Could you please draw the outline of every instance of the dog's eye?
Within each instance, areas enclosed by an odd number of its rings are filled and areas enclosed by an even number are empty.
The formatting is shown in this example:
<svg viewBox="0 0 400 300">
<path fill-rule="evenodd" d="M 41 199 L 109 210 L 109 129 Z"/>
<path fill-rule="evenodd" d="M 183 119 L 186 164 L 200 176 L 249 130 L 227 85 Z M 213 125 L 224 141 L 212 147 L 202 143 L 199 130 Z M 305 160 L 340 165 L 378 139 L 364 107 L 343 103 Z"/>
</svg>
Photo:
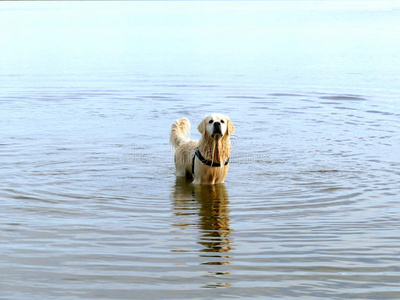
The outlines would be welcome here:
<svg viewBox="0 0 400 300">
<path fill-rule="evenodd" d="M 210 120 L 209 123 L 212 124 L 213 122 L 213 120 Z"/>
<path fill-rule="evenodd" d="M 219 122 L 223 123 L 226 121 L 222 120 Z"/>
</svg>

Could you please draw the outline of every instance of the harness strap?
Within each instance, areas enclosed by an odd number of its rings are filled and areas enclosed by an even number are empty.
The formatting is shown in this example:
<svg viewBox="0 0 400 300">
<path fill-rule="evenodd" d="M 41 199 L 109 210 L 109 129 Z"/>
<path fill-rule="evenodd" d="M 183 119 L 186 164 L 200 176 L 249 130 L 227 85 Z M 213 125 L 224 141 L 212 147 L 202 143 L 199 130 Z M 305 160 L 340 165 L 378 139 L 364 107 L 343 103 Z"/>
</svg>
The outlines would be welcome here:
<svg viewBox="0 0 400 300">
<path fill-rule="evenodd" d="M 199 148 L 197 148 L 193 155 L 192 168 L 192 174 L 194 174 L 195 159 L 196 155 L 202 163 L 208 166 L 215 167 L 220 167 L 221 165 L 220 163 L 216 163 L 212 161 L 205 159 L 202 155 L 199 150 Z M 229 157 L 228 159 L 224 164 L 225 167 L 229 162 Z"/>
</svg>

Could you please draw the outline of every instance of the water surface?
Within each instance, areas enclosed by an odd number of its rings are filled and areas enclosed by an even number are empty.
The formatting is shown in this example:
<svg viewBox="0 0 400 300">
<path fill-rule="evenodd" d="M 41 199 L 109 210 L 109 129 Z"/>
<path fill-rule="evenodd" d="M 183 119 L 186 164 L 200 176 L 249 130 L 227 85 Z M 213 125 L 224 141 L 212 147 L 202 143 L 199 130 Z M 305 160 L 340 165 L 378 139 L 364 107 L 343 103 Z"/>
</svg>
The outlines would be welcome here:
<svg viewBox="0 0 400 300">
<path fill-rule="evenodd" d="M 365 5 L 305 2 L 275 3 L 210 3 L 73 2 L 69 3 L 2 3 L 0 15 L 1 80 L 0 101 L 0 192 L 1 204 L 0 299 L 212 299 L 216 298 L 283 299 L 396 299 L 400 293 L 399 184 L 400 173 L 399 96 L 399 8 L 392 2 Z M 198 138 L 197 125 L 208 112 L 228 113 L 236 128 L 230 170 L 225 185 L 195 186 L 174 177 L 173 154 L 168 143 L 170 126 L 175 119 L 186 116 L 192 123 L 192 138 Z"/>
</svg>

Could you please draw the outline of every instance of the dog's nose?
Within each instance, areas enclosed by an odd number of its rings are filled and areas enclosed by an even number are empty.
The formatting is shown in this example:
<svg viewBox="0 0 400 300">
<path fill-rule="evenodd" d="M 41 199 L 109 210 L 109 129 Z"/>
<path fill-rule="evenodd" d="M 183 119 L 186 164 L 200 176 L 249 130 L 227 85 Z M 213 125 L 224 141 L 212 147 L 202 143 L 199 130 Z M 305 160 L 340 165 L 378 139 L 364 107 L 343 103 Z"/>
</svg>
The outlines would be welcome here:
<svg viewBox="0 0 400 300">
<path fill-rule="evenodd" d="M 220 128 L 221 127 L 221 123 L 219 122 L 215 122 L 214 125 L 215 128 Z"/>
</svg>

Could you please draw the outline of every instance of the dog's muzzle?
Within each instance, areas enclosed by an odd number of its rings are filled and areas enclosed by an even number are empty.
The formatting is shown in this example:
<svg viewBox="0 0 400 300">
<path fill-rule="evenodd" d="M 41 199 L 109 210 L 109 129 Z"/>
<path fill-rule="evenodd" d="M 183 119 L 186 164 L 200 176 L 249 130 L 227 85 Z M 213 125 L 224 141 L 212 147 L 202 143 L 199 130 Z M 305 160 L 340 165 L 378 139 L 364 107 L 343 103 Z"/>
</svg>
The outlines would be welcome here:
<svg viewBox="0 0 400 300">
<path fill-rule="evenodd" d="M 215 122 L 213 128 L 213 132 L 212 137 L 213 139 L 215 135 L 220 135 L 222 137 L 223 135 L 221 127 L 221 123 L 219 122 Z"/>
</svg>

